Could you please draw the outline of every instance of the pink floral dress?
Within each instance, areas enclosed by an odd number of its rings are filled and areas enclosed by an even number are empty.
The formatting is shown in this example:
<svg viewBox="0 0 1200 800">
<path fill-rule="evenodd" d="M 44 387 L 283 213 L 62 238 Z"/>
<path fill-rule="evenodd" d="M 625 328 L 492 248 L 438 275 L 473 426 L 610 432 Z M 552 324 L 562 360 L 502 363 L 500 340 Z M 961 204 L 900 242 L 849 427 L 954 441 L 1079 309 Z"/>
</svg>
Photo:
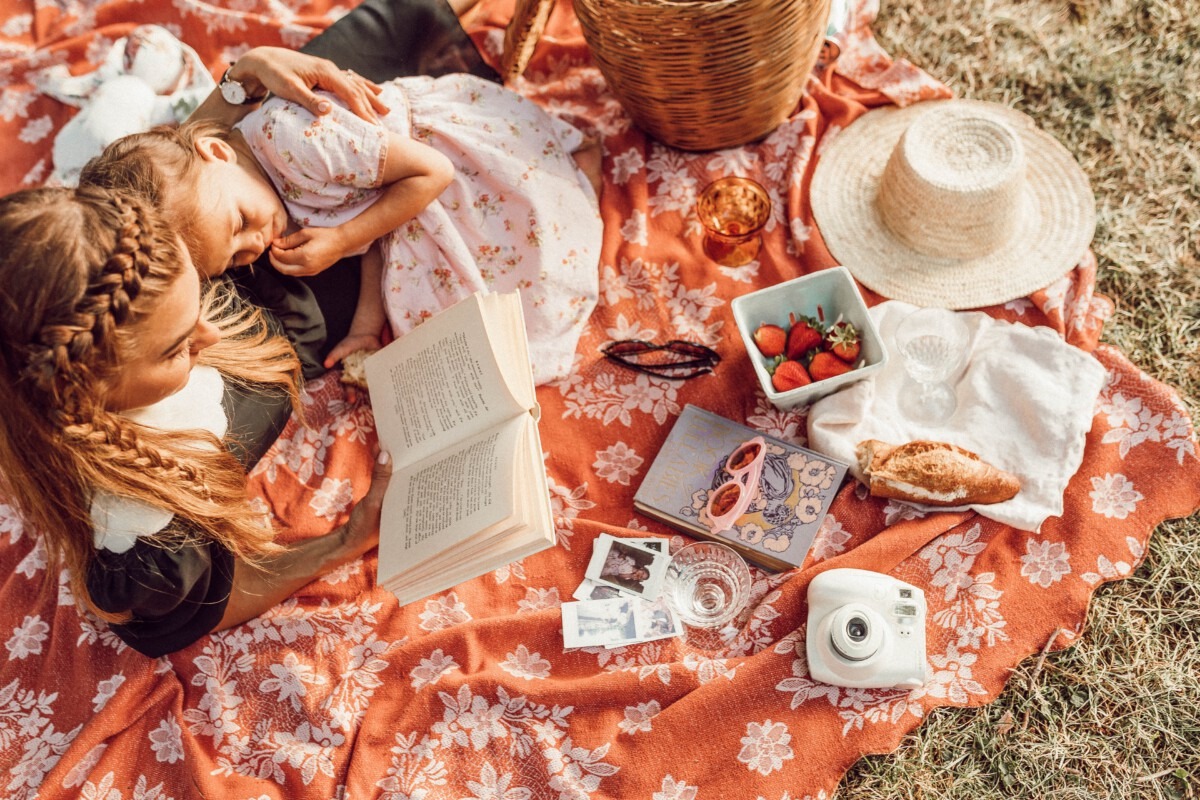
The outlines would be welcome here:
<svg viewBox="0 0 1200 800">
<path fill-rule="evenodd" d="M 520 291 L 536 381 L 539 385 L 565 376 L 571 369 L 576 345 L 598 298 L 598 267 L 603 229 L 594 190 L 570 155 L 582 143 L 582 134 L 520 95 L 471 75 L 456 74 L 435 78 L 424 76 L 398 79 L 385 84 L 381 98 L 392 110 L 381 119 L 389 130 L 411 136 L 448 156 L 457 170 L 452 184 L 414 219 L 379 240 L 385 265 L 382 290 L 394 335 L 403 335 L 424 319 L 476 291 Z M 385 128 L 360 119 L 335 102 L 333 113 L 317 118 L 298 105 L 274 97 L 237 125 L 298 225 L 332 227 L 348 221 L 378 199 L 386 149 Z"/>
</svg>

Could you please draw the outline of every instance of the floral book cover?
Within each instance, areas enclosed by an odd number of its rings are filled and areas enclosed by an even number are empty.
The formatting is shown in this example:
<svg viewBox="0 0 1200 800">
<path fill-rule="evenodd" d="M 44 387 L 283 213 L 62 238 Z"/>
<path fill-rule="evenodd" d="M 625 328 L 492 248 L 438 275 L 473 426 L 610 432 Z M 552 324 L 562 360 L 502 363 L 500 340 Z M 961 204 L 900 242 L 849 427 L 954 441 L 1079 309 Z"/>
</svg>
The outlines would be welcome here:
<svg viewBox="0 0 1200 800">
<path fill-rule="evenodd" d="M 695 536 L 727 543 L 749 560 L 769 570 L 781 571 L 801 566 L 848 469 L 847 465 L 800 446 L 761 433 L 746 426 L 690 404 L 684 408 L 634 496 L 634 506 L 640 512 Z M 767 445 L 758 495 L 731 529 L 715 534 L 709 531 L 705 509 L 709 492 L 730 479 L 724 464 L 733 450 L 753 436 L 762 436 Z"/>
</svg>

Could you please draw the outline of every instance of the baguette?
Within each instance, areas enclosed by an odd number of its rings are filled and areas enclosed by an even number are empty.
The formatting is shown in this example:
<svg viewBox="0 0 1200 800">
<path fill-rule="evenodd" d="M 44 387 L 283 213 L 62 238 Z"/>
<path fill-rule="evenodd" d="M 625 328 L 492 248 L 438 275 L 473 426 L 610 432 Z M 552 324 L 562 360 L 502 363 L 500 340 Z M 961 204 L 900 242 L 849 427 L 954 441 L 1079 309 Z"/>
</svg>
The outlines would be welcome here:
<svg viewBox="0 0 1200 800">
<path fill-rule="evenodd" d="M 1013 498 L 1020 489 L 1019 479 L 1013 474 L 990 465 L 974 453 L 948 443 L 920 440 L 894 446 L 878 440 L 871 439 L 860 442 L 856 448 L 859 465 L 868 479 L 870 495 L 935 506 L 959 506 L 996 503 Z"/>
</svg>

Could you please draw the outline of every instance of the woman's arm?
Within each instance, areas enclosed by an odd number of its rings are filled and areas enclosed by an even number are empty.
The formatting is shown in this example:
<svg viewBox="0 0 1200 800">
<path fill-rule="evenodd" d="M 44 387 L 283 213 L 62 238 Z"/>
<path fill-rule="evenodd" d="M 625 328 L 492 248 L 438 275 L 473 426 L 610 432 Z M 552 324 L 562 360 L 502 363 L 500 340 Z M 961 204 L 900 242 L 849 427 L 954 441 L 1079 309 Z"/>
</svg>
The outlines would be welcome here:
<svg viewBox="0 0 1200 800">
<path fill-rule="evenodd" d="M 295 544 L 283 554 L 253 565 L 240 561 L 235 562 L 233 586 L 224 614 L 215 630 L 223 630 L 251 619 L 269 610 L 318 577 L 366 553 L 378 544 L 380 515 L 383 497 L 391 475 L 392 463 L 388 454 L 381 452 L 375 463 L 371 485 L 367 493 L 354 507 L 347 522 L 328 534 Z"/>
<path fill-rule="evenodd" d="M 415 216 L 438 197 L 454 178 L 454 168 L 449 159 L 433 148 L 403 135 L 389 132 L 386 159 L 381 178 L 383 189 L 378 199 L 366 210 L 339 226 L 328 228 L 306 228 L 275 241 L 269 251 L 270 261 L 275 268 L 284 274 L 304 276 L 317 274 L 349 253 L 360 252 L 378 238 L 396 229 Z"/>
<path fill-rule="evenodd" d="M 263 98 L 268 92 L 298 103 L 316 115 L 327 114 L 333 106 L 314 92 L 319 89 L 331 92 L 342 99 L 357 116 L 373 122 L 378 122 L 378 115 L 388 113 L 389 109 L 377 96 L 381 90 L 376 84 L 356 74 L 341 70 L 331 61 L 284 48 L 263 46 L 250 49 L 229 68 L 229 77 L 243 84 L 249 96 Z M 219 90 L 214 90 L 192 114 L 191 119 L 207 119 L 232 125 L 258 104 L 232 105 L 225 101 Z"/>
</svg>

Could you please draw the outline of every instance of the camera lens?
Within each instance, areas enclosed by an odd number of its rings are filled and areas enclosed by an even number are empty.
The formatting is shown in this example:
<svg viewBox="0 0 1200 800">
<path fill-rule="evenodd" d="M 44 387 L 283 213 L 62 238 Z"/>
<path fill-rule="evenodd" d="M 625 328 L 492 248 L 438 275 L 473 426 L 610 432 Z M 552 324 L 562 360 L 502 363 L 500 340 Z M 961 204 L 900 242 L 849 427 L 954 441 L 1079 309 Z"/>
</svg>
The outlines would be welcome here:
<svg viewBox="0 0 1200 800">
<path fill-rule="evenodd" d="M 886 624 L 878 614 L 863 604 L 851 603 L 838 609 L 831 614 L 829 629 L 829 644 L 836 655 L 847 661 L 859 662 L 868 660 L 876 655 L 882 647 L 886 633 Z"/>
</svg>

